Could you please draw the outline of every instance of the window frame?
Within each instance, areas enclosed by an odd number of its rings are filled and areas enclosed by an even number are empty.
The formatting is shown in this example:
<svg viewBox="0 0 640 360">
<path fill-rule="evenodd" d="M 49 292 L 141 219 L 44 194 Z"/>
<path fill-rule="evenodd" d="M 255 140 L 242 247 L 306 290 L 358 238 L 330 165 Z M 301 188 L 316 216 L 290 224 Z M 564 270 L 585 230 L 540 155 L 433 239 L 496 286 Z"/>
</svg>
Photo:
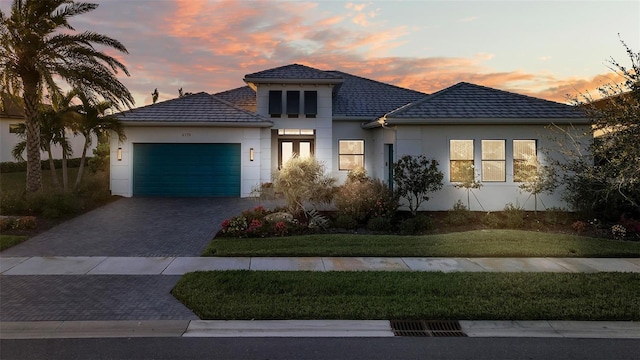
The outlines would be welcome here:
<svg viewBox="0 0 640 360">
<path fill-rule="evenodd" d="M 449 139 L 449 178 L 450 182 L 454 182 L 459 183 L 467 181 L 467 179 L 459 178 L 454 178 L 454 174 L 462 173 L 462 171 L 453 171 L 454 167 L 454 164 L 462 163 L 466 163 L 471 165 L 469 168 L 472 170 L 465 176 L 470 177 L 468 181 L 473 181 L 475 178 L 475 139 Z M 471 146 L 471 159 L 453 159 L 452 148 L 453 142 L 470 142 Z"/>
<path fill-rule="evenodd" d="M 21 124 L 17 123 L 10 123 L 9 126 L 9 133 L 14 134 L 18 134 L 22 133 L 21 129 Z"/>
<path fill-rule="evenodd" d="M 338 139 L 338 171 L 350 171 L 355 168 L 347 168 L 343 167 L 342 162 L 343 156 L 357 156 L 361 157 L 361 161 L 363 168 L 365 163 L 365 139 Z M 358 142 L 362 144 L 362 153 L 343 153 L 340 146 L 342 142 Z"/>
<path fill-rule="evenodd" d="M 481 163 L 482 171 L 481 178 L 482 182 L 506 182 L 506 139 L 481 139 Z M 485 154 L 485 142 L 502 142 L 502 159 L 494 158 L 488 158 Z M 498 180 L 490 179 L 485 178 L 487 172 L 484 165 L 489 165 L 491 163 L 502 163 L 502 179 Z"/>
<path fill-rule="evenodd" d="M 526 177 L 521 172 L 527 173 L 526 167 L 529 166 L 537 169 L 538 149 L 538 143 L 537 139 L 512 139 L 512 146 L 513 156 L 512 160 L 513 172 L 513 182 L 523 183 L 527 181 Z M 531 164 L 527 165 L 526 162 L 530 159 L 516 157 L 516 142 L 533 142 L 534 152 L 534 156 L 535 164 Z"/>
</svg>

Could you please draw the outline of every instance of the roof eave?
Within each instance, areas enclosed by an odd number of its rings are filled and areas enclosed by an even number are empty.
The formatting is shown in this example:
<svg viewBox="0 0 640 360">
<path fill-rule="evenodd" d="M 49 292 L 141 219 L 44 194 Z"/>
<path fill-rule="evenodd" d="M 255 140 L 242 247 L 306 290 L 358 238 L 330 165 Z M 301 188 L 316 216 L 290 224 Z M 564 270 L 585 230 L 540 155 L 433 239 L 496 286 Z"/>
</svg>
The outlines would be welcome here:
<svg viewBox="0 0 640 360">
<path fill-rule="evenodd" d="M 158 127 L 220 127 L 243 128 L 259 127 L 260 128 L 268 128 L 273 126 L 273 122 L 269 121 L 241 122 L 218 122 L 178 121 L 120 121 L 124 126 L 135 127 L 149 127 L 153 126 Z"/>
<path fill-rule="evenodd" d="M 255 89 L 256 84 L 313 84 L 311 85 L 318 84 L 322 85 L 326 84 L 333 85 L 337 85 L 343 83 L 345 79 L 302 79 L 280 78 L 251 78 L 245 77 L 243 80 L 251 87 Z"/>
<path fill-rule="evenodd" d="M 388 117 L 384 119 L 386 125 L 440 125 L 444 124 L 467 125 L 538 125 L 561 124 L 590 124 L 589 118 L 396 118 Z"/>
</svg>

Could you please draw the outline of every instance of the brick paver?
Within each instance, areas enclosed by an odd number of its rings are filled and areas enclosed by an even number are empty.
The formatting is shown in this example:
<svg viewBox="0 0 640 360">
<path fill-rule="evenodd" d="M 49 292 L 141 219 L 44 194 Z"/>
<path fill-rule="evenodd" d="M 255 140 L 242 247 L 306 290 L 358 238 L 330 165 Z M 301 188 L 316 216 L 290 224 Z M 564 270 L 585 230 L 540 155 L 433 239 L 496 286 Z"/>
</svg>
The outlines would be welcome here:
<svg viewBox="0 0 640 360">
<path fill-rule="evenodd" d="M 191 320 L 199 318 L 169 293 L 181 276 L 154 276 L 142 275 L 138 276 L 104 275 L 97 276 L 75 275 L 43 276 L 3 276 L 1 280 L 2 301 L 0 301 L 0 321 L 46 321 L 121 320 Z"/>
<path fill-rule="evenodd" d="M 147 257 L 182 256 L 199 256 L 220 228 L 221 221 L 257 204 L 252 199 L 226 198 L 124 198 L 68 221 L 23 243 L 1 252 L 1 256 L 124 256 Z"/>
</svg>

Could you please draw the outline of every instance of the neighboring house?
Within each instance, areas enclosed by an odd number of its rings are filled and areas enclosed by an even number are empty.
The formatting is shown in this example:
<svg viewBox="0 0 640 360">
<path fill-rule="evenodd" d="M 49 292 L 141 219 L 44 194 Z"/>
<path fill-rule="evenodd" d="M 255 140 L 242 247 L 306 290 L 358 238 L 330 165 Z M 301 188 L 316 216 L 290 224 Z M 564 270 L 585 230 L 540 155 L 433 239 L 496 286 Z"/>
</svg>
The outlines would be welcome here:
<svg viewBox="0 0 640 360">
<path fill-rule="evenodd" d="M 0 162 L 14 162 L 18 161 L 13 157 L 12 152 L 15 146 L 24 139 L 18 135 L 17 130 L 20 124 L 25 122 L 24 111 L 20 105 L 7 99 L 2 99 L 2 105 L 0 108 Z M 71 131 L 67 131 L 67 136 L 72 146 L 73 153 L 72 157 L 81 157 L 85 139 L 82 135 L 74 135 Z M 54 159 L 62 159 L 62 152 L 60 147 L 56 145 L 52 147 L 52 155 Z M 97 145 L 95 135 L 91 146 L 87 151 L 87 156 L 94 156 L 92 151 Z M 48 160 L 48 155 L 46 151 L 41 151 L 41 160 Z M 26 161 L 26 150 L 22 155 Z"/>
<path fill-rule="evenodd" d="M 466 83 L 460 83 L 431 95 L 336 71 L 324 71 L 296 64 L 245 75 L 247 86 L 215 94 L 200 93 L 123 112 L 119 117 L 126 127 L 127 140 L 121 143 L 113 136 L 111 144 L 111 191 L 116 196 L 249 196 L 254 188 L 271 180 L 271 175 L 294 154 L 313 156 L 324 163 L 329 173 L 343 180 L 350 169 L 364 165 L 369 175 L 391 183 L 393 162 L 402 156 L 423 154 L 437 159 L 445 176 L 443 189 L 424 205 L 424 210 L 448 210 L 459 199 L 466 197 L 466 191 L 454 187 L 470 173 L 463 170 L 473 165 L 483 188 L 473 191 L 486 211 L 500 210 L 509 202 L 533 208 L 533 202 L 518 189 L 525 168 L 530 169 L 531 159 L 544 161 L 541 149 L 555 146 L 547 137 L 547 124 L 588 128 L 588 121 L 583 114 L 571 106 Z M 546 206 L 565 206 L 557 194 L 540 197 Z"/>
</svg>

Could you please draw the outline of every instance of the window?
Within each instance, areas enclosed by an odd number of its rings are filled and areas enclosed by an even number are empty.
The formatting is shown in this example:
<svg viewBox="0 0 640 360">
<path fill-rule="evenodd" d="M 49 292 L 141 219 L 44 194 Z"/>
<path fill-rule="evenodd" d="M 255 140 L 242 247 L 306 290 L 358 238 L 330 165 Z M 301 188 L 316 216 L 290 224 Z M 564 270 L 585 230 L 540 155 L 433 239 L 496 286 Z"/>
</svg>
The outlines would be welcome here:
<svg viewBox="0 0 640 360">
<path fill-rule="evenodd" d="M 20 133 L 22 132 L 20 124 L 9 124 L 9 133 Z"/>
<path fill-rule="evenodd" d="M 505 140 L 482 140 L 482 181 L 493 182 L 502 182 L 506 181 L 505 168 Z"/>
<path fill-rule="evenodd" d="M 536 173 L 537 165 L 536 140 L 513 140 L 513 182 L 524 182 L 531 176 Z"/>
<path fill-rule="evenodd" d="M 317 113 L 317 91 L 304 91 L 304 110 L 306 117 L 310 117 L 311 118 L 316 117 Z"/>
<path fill-rule="evenodd" d="M 364 140 L 339 140 L 339 170 L 351 170 L 358 167 L 364 167 Z"/>
<path fill-rule="evenodd" d="M 286 105 L 288 117 L 293 118 L 298 118 L 300 111 L 300 91 L 286 91 L 287 99 L 287 103 Z"/>
<path fill-rule="evenodd" d="M 310 139 L 280 139 L 279 142 L 279 168 L 289 160 L 295 155 L 301 158 L 312 157 L 314 154 L 314 140 Z"/>
<path fill-rule="evenodd" d="M 450 140 L 450 182 L 458 182 L 473 181 L 474 177 L 474 144 L 473 140 Z"/>
<path fill-rule="evenodd" d="M 269 114 L 273 117 L 280 117 L 282 113 L 282 91 L 273 90 L 269 90 Z"/>
<path fill-rule="evenodd" d="M 278 129 L 278 135 L 293 135 L 308 136 L 312 136 L 316 133 L 314 129 Z"/>
</svg>

